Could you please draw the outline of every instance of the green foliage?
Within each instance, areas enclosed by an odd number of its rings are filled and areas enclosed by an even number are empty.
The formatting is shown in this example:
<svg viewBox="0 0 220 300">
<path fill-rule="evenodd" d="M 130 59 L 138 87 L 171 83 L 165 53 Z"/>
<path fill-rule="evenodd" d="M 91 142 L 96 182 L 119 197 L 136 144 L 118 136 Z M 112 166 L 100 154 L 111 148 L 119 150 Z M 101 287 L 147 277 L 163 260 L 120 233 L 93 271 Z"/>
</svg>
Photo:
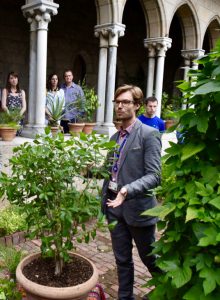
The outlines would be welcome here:
<svg viewBox="0 0 220 300">
<path fill-rule="evenodd" d="M 10 202 L 18 205 L 26 214 L 26 221 L 31 232 L 30 237 L 39 236 L 42 242 L 41 250 L 44 257 L 54 257 L 56 262 L 56 268 L 55 273 L 60 274 L 64 264 L 69 258 L 68 252 L 75 247 L 73 243 L 73 237 L 77 235 L 79 243 L 83 240 L 88 241 L 95 236 L 95 228 L 86 229 L 86 223 L 90 218 L 97 217 L 100 213 L 100 202 L 98 177 L 105 177 L 109 175 L 106 167 L 101 168 L 105 159 L 105 152 L 115 147 L 115 143 L 107 141 L 107 137 L 93 134 L 87 135 L 81 133 L 80 136 L 74 136 L 67 140 L 60 132 L 55 138 L 50 137 L 50 131 L 48 126 L 45 130 L 45 135 L 39 136 L 34 140 L 33 144 L 26 143 L 14 149 L 15 154 L 10 160 L 10 164 L 12 171 L 11 177 L 1 172 L 0 181 L 0 193 L 5 192 Z"/>
<path fill-rule="evenodd" d="M 17 266 L 21 260 L 23 256 L 23 254 L 21 251 L 17 250 L 13 247 L 6 246 L 0 245 L 0 270 L 5 270 L 10 273 L 10 277 L 15 279 L 15 275 Z"/>
<path fill-rule="evenodd" d="M 4 111 L 0 111 L 0 127 L 10 127 L 18 129 L 19 127 L 18 123 L 22 118 L 20 114 L 20 109 L 13 109 L 8 112 Z"/>
<path fill-rule="evenodd" d="M 27 229 L 26 223 L 25 220 L 25 214 L 21 213 L 20 209 L 16 206 L 12 205 L 9 206 L 4 208 L 0 210 L 0 236 L 8 235 L 14 233 L 18 231 L 23 231 Z"/>
<path fill-rule="evenodd" d="M 21 300 L 22 298 L 22 294 L 18 291 L 16 287 L 16 283 L 11 279 L 0 279 L 0 300 Z"/>
<path fill-rule="evenodd" d="M 156 288 L 149 295 L 150 300 L 162 299 L 211 300 L 218 299 L 220 294 L 220 154 L 220 88 L 220 42 L 214 52 L 207 55 L 198 62 L 204 67 L 200 70 L 195 70 L 190 73 L 192 77 L 197 79 L 192 86 L 185 82 L 179 86 L 184 94 L 184 102 L 188 104 L 189 109 L 179 112 L 179 118 L 180 130 L 184 137 L 183 144 L 171 143 L 171 147 L 167 149 L 167 153 L 164 159 L 166 167 L 170 174 L 169 184 L 163 185 L 162 192 L 164 200 L 162 206 L 145 211 L 145 214 L 160 217 L 159 228 L 164 229 L 161 239 L 155 243 L 154 253 L 159 255 L 157 264 L 166 273 L 157 275 L 147 284 Z"/>
<path fill-rule="evenodd" d="M 49 114 L 48 124 L 49 126 L 53 126 L 55 127 L 59 126 L 59 122 L 65 114 L 64 110 L 65 104 L 65 99 L 60 99 L 58 96 L 52 97 L 53 96 L 49 94 L 47 95 L 46 104 L 47 108 L 50 115 Z"/>
<path fill-rule="evenodd" d="M 95 88 L 89 88 L 85 83 L 85 81 L 82 82 L 82 87 L 85 97 L 85 108 L 84 106 L 85 114 L 84 119 L 89 122 L 93 122 L 95 119 L 95 115 L 96 109 L 97 109 L 99 105 L 98 101 L 98 97 L 94 89 Z"/>
<path fill-rule="evenodd" d="M 163 92 L 162 94 L 161 111 L 161 118 L 164 120 L 169 119 L 173 119 L 175 118 L 175 114 L 174 112 L 181 108 L 180 100 L 178 97 L 172 96 L 170 97 L 167 93 Z"/>
</svg>

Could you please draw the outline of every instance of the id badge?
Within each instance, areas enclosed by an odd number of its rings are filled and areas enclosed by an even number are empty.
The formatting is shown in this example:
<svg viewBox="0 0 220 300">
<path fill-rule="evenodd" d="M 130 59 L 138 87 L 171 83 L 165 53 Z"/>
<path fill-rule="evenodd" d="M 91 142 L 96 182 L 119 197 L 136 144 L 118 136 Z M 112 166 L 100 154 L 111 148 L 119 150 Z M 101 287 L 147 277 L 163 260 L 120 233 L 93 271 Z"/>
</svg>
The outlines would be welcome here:
<svg viewBox="0 0 220 300">
<path fill-rule="evenodd" d="M 110 190 L 116 193 L 118 192 L 118 184 L 116 182 L 112 181 L 110 181 L 108 187 Z"/>
</svg>

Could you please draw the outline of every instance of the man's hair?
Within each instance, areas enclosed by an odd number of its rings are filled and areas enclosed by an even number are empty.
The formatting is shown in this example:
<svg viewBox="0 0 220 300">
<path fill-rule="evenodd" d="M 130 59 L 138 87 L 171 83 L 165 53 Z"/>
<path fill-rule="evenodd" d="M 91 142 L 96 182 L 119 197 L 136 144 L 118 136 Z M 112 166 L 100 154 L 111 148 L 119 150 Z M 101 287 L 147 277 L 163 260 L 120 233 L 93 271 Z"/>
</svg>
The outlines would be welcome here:
<svg viewBox="0 0 220 300">
<path fill-rule="evenodd" d="M 143 98 L 143 94 L 142 90 L 139 87 L 132 85 L 125 84 L 117 88 L 116 92 L 115 90 L 115 95 L 114 97 L 115 99 L 121 94 L 125 92 L 130 91 L 131 93 L 135 104 L 137 104 L 141 105 L 142 103 Z"/>
<path fill-rule="evenodd" d="M 64 70 L 63 74 L 63 78 L 65 78 L 65 73 L 70 72 L 71 72 L 73 76 L 73 71 L 71 69 L 67 69 L 65 70 Z"/>
<path fill-rule="evenodd" d="M 149 97 L 144 99 L 144 101 L 143 101 L 146 106 L 149 102 L 157 102 L 158 104 L 158 99 L 156 97 L 152 96 Z"/>
</svg>

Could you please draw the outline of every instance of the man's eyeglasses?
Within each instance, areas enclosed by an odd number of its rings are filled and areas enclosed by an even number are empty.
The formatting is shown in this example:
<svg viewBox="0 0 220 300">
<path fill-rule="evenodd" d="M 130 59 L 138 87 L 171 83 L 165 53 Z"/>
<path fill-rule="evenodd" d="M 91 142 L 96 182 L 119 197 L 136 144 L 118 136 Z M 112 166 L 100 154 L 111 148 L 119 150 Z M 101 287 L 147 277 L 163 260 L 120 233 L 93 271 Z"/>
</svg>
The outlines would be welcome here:
<svg viewBox="0 0 220 300">
<path fill-rule="evenodd" d="M 123 100 L 113 100 L 113 102 L 115 106 L 119 106 L 121 104 L 123 106 L 127 106 L 135 102 L 132 100 L 125 99 Z"/>
</svg>

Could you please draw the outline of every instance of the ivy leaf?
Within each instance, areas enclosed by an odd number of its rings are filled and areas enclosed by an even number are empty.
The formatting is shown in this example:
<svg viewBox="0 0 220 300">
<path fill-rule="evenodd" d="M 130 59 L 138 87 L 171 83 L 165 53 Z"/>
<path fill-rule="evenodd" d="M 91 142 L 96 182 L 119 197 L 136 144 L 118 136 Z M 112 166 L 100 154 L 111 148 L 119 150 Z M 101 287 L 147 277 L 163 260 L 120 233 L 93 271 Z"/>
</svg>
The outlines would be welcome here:
<svg viewBox="0 0 220 300">
<path fill-rule="evenodd" d="M 208 113 L 204 113 L 198 117 L 197 124 L 197 128 L 199 132 L 205 133 L 207 131 L 208 127 L 209 118 Z"/>
<path fill-rule="evenodd" d="M 209 245 L 216 245 L 218 243 L 216 239 L 218 233 L 215 228 L 210 226 L 210 227 L 205 230 L 204 233 L 205 236 L 200 239 L 198 245 L 202 247 L 205 247 Z"/>
<path fill-rule="evenodd" d="M 205 295 L 207 295 L 211 293 L 216 287 L 216 282 L 219 286 L 220 282 L 220 270 L 214 270 L 210 268 L 204 268 L 200 273 L 199 275 L 200 277 L 206 279 L 203 282 L 203 287 Z"/>
<path fill-rule="evenodd" d="M 187 266 L 189 265 L 184 263 L 183 266 L 183 268 L 178 267 L 173 273 L 173 277 L 172 281 L 174 285 L 178 288 L 182 287 L 184 285 L 191 279 L 192 273 L 192 272 L 189 266 Z"/>
<path fill-rule="evenodd" d="M 213 81 L 213 80 L 207 83 L 202 85 L 194 91 L 195 95 L 199 95 L 211 93 L 215 92 L 219 92 L 220 90 L 220 85 L 218 81 Z"/>
<path fill-rule="evenodd" d="M 156 216 L 160 218 L 160 219 L 164 219 L 168 214 L 174 210 L 175 210 L 176 206 L 176 205 L 172 203 L 168 203 L 166 204 L 161 206 L 157 206 L 151 209 L 149 209 L 142 213 L 141 215 L 148 216 Z"/>
<path fill-rule="evenodd" d="M 215 207 L 220 210 L 220 196 L 219 196 L 215 198 L 210 201 L 209 200 L 209 204 L 213 205 Z"/>
<path fill-rule="evenodd" d="M 205 144 L 203 143 L 193 144 L 195 143 L 188 143 L 190 144 L 186 144 L 182 149 L 182 152 L 181 161 L 183 161 L 200 152 L 205 148 Z"/>
<path fill-rule="evenodd" d="M 195 207 L 189 207 L 187 208 L 186 217 L 186 222 L 190 221 L 190 220 L 199 218 L 201 216 L 201 212 L 202 214 L 204 213 L 204 209 L 203 208 L 199 209 L 198 209 Z"/>
</svg>

